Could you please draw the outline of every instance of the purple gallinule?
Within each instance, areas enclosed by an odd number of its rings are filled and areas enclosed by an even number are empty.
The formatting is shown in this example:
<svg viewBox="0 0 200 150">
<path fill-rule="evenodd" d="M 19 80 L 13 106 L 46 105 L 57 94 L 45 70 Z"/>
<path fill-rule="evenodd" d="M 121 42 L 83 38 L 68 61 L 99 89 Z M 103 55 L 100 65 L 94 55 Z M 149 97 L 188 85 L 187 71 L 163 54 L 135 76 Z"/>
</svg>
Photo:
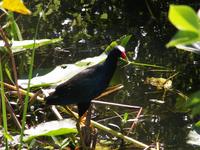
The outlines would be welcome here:
<svg viewBox="0 0 200 150">
<path fill-rule="evenodd" d="M 78 111 L 79 117 L 83 116 L 83 115 L 89 107 L 90 105 L 91 100 L 98 96 L 107 88 L 112 77 L 116 69 L 118 60 L 121 57 L 126 59 L 125 48 L 119 45 L 115 47 L 109 52 L 109 53 L 106 59 L 103 63 L 98 64 L 88 68 L 82 71 L 67 81 L 63 83 L 56 87 L 55 92 L 51 95 L 45 98 L 46 99 L 46 103 L 50 105 L 60 105 L 77 104 L 78 106 Z"/>
</svg>

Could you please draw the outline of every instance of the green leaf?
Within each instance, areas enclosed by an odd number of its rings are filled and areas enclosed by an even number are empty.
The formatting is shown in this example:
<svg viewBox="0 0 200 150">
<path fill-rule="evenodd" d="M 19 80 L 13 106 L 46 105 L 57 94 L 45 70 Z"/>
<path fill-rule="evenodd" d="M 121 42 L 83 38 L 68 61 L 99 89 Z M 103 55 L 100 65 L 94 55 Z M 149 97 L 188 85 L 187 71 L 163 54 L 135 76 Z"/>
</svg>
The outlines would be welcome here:
<svg viewBox="0 0 200 150">
<path fill-rule="evenodd" d="M 108 45 L 104 52 L 107 53 L 113 48 L 118 45 L 117 41 L 113 41 L 109 46 Z"/>
<path fill-rule="evenodd" d="M 100 19 L 106 19 L 104 20 L 108 19 L 108 14 L 107 13 L 103 13 L 102 15 L 101 13 Z"/>
<path fill-rule="evenodd" d="M 58 39 L 44 39 L 33 41 L 35 40 L 30 40 L 16 41 L 12 41 L 12 45 L 11 48 L 14 54 L 15 53 L 24 51 L 28 49 L 33 49 L 34 47 L 36 48 L 46 45 L 56 43 L 62 41 L 62 39 L 60 38 L 56 38 Z M 0 40 L 0 49 L 4 47 L 5 43 L 4 45 L 4 41 Z"/>
<path fill-rule="evenodd" d="M 199 121 L 195 123 L 196 128 L 197 127 L 200 127 L 200 121 Z"/>
<path fill-rule="evenodd" d="M 188 99 L 187 107 L 191 109 L 191 112 L 192 116 L 199 115 L 200 113 L 200 91 L 198 91 L 196 92 L 190 96 L 189 101 Z"/>
<path fill-rule="evenodd" d="M 44 123 L 42 123 L 36 126 L 24 131 L 25 135 L 27 135 L 24 139 L 25 142 L 37 137 L 44 136 L 54 136 L 70 134 L 76 134 L 77 132 L 76 126 L 76 122 L 74 120 L 70 119 L 64 119 L 62 120 L 56 121 L 52 121 Z"/>
<path fill-rule="evenodd" d="M 15 20 L 13 20 L 12 25 L 12 30 L 14 31 L 12 31 L 14 34 L 14 36 L 16 40 L 21 40 L 19 41 L 23 40 L 21 33 L 21 32 L 18 25 Z M 17 38 L 16 39 L 16 37 L 17 37 Z"/>
<path fill-rule="evenodd" d="M 196 105 L 200 104 L 200 91 L 198 91 L 194 93 L 190 96 L 188 104 L 189 107 L 198 106 Z"/>
<path fill-rule="evenodd" d="M 185 5 L 170 5 L 169 14 L 169 19 L 174 26 L 178 29 L 181 30 L 197 32 L 198 33 L 200 28 L 199 21 L 199 20 L 198 16 L 197 16 L 195 11 L 190 7 Z"/>
<path fill-rule="evenodd" d="M 197 32 L 185 31 L 178 31 L 169 43 L 168 42 L 166 46 L 169 47 L 170 47 L 182 44 L 190 44 L 196 42 L 200 40 L 200 38 L 199 34 L 195 33 Z"/>
<path fill-rule="evenodd" d="M 10 20 L 11 32 L 10 30 L 13 39 L 16 40 L 21 40 L 19 41 L 23 40 L 20 29 L 19 28 L 19 27 L 14 18 L 13 12 L 10 11 L 8 14 L 8 19 Z"/>
<path fill-rule="evenodd" d="M 122 122 L 125 123 L 128 121 L 128 113 L 124 113 L 123 117 Z"/>
<path fill-rule="evenodd" d="M 77 62 L 74 64 L 65 64 L 58 66 L 50 72 L 42 76 L 38 76 L 31 79 L 30 87 L 32 88 L 35 87 L 44 87 L 52 85 L 52 86 L 54 85 L 56 86 L 62 83 L 63 82 L 68 80 L 81 71 L 86 68 L 92 66 L 101 62 L 104 61 L 107 55 L 104 53 L 103 53 L 99 56 L 94 57 L 90 58 L 87 58 Z M 28 79 L 20 79 L 19 78 L 18 83 L 22 88 L 26 89 L 28 85 Z"/>
<path fill-rule="evenodd" d="M 191 129 L 190 130 L 186 139 L 187 139 L 186 142 L 188 144 L 192 145 L 194 148 L 195 146 L 198 147 L 200 146 L 200 133 L 199 135 L 200 131 L 200 128 L 198 127 L 194 127 Z"/>
<path fill-rule="evenodd" d="M 72 77 L 77 74 L 81 71 L 86 68 L 97 64 L 103 62 L 106 58 L 106 53 L 112 49 L 114 47 L 118 45 L 117 41 L 114 41 L 109 45 L 101 55 L 95 57 L 87 58 L 77 62 L 74 64 L 64 64 L 56 67 L 55 69 L 48 73 L 42 76 L 38 76 L 31 79 L 30 87 L 32 88 L 34 87 L 38 87 L 55 86 L 59 85 L 59 84 L 68 80 Z M 20 79 L 19 78 L 18 83 L 22 88 L 26 89 L 28 84 L 28 80 L 26 79 Z M 125 45 L 127 44 L 131 37 L 131 35 L 127 35 L 129 36 L 124 36 L 119 40 Z"/>
<path fill-rule="evenodd" d="M 3 132 L 4 137 L 9 141 L 13 141 L 13 137 L 9 134 L 7 133 L 9 132 Z"/>
<path fill-rule="evenodd" d="M 126 46 L 130 39 L 131 39 L 132 35 L 126 35 L 120 38 L 120 45 L 124 47 Z"/>
<path fill-rule="evenodd" d="M 6 63 L 5 65 L 5 69 L 7 76 L 12 83 L 14 83 L 14 82 L 11 75 L 10 69 Z"/>
</svg>

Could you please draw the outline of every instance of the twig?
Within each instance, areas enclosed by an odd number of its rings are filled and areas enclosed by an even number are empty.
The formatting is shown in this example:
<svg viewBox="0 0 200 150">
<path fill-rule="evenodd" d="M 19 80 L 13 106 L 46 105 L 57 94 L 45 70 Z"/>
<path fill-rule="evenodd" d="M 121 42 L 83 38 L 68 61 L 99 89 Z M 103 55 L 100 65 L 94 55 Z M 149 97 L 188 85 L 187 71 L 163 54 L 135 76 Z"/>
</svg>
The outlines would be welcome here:
<svg viewBox="0 0 200 150">
<path fill-rule="evenodd" d="M 95 98 L 95 99 L 99 99 L 110 94 L 119 90 L 123 88 L 124 86 L 122 84 L 118 84 L 118 85 L 107 88 L 102 94 Z"/>
<path fill-rule="evenodd" d="M 134 122 L 133 123 L 127 134 L 128 136 L 130 133 L 133 129 L 137 123 L 137 122 L 138 121 Z M 137 115 L 135 119 L 138 120 L 142 112 L 142 106 L 139 110 Z"/>
<path fill-rule="evenodd" d="M 145 0 L 146 5 L 149 12 L 152 18 L 152 19 L 156 19 L 149 5 L 147 0 Z"/>
<path fill-rule="evenodd" d="M 108 102 L 104 101 L 93 100 L 90 102 L 98 104 L 109 105 L 123 107 L 136 109 L 140 109 L 142 107 L 138 106 L 135 106 L 123 104 L 117 103 Z M 96 99 L 96 98 L 95 97 L 95 99 Z"/>
<path fill-rule="evenodd" d="M 16 66 L 14 56 L 11 49 L 10 45 L 2 28 L 0 26 L 0 33 L 2 38 L 5 43 L 5 46 L 9 52 L 11 59 L 12 66 L 14 77 L 15 82 L 17 91 L 20 104 L 22 104 L 22 101 L 21 96 L 19 90 L 18 82 L 17 78 L 18 80 L 17 75 Z"/>
<path fill-rule="evenodd" d="M 20 88 L 19 87 L 20 94 L 25 95 L 28 93 L 29 97 L 30 95 L 31 98 L 35 96 L 35 94 L 30 92 L 29 93 L 27 91 Z M 0 80 L 0 83 L 2 83 L 8 88 L 13 90 L 17 90 L 17 87 L 4 82 L 1 82 Z M 44 99 L 38 96 L 35 98 L 40 101 L 43 101 Z"/>
<path fill-rule="evenodd" d="M 16 116 L 12 107 L 10 104 L 10 103 L 5 95 L 5 98 L 8 110 L 9 111 L 11 115 L 13 120 L 18 128 L 21 129 L 22 127 L 17 117 Z"/>
<path fill-rule="evenodd" d="M 63 118 L 55 106 L 56 105 L 53 105 L 50 107 L 53 112 L 59 120 L 62 120 Z"/>
</svg>

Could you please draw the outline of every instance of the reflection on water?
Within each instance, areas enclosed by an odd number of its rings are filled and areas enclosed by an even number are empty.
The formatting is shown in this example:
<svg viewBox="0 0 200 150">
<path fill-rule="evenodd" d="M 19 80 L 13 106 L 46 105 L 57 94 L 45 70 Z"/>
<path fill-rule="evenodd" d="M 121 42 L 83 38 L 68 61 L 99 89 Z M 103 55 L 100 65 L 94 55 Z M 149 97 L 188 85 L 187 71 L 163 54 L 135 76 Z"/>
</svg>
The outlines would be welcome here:
<svg viewBox="0 0 200 150">
<path fill-rule="evenodd" d="M 190 53 L 171 48 L 166 50 L 165 45 L 174 34 L 176 30 L 172 26 L 167 19 L 167 14 L 169 2 L 151 1 L 138 0 L 106 1 L 97 0 L 95 1 L 82 1 L 78 3 L 74 1 L 66 0 L 57 5 L 55 9 L 50 3 L 50 8 L 52 8 L 53 13 L 46 14 L 46 18 L 40 24 L 39 38 L 52 38 L 60 36 L 64 39 L 62 44 L 37 50 L 36 61 L 36 65 L 35 69 L 47 68 L 66 63 L 72 63 L 83 58 L 95 56 L 100 54 L 108 44 L 125 34 L 132 34 L 133 36 L 126 49 L 129 59 L 133 61 L 149 64 L 154 64 L 165 67 L 172 71 L 160 71 L 156 68 L 143 67 L 139 66 L 128 66 L 118 69 L 116 78 L 120 83 L 124 84 L 124 89 L 117 93 L 106 98 L 105 100 L 119 103 L 142 106 L 143 108 L 143 113 L 137 126 L 131 135 L 135 138 L 148 144 L 158 141 L 167 149 L 193 149 L 188 145 L 184 143 L 188 132 L 186 121 L 187 115 L 180 113 L 175 113 L 174 111 L 177 95 L 171 92 L 166 92 L 164 103 L 157 103 L 151 100 L 162 100 L 164 91 L 159 91 L 150 85 L 144 84 L 146 77 L 160 77 L 167 78 L 171 76 L 176 72 L 180 72 L 173 80 L 173 88 L 181 91 L 184 93 L 191 93 L 199 89 L 200 82 L 198 77 L 199 71 L 198 63 L 193 65 L 194 61 L 199 59 L 199 57 Z M 127 109 L 123 109 L 119 107 L 106 106 L 106 110 L 102 112 L 105 106 L 97 105 L 96 114 L 96 120 L 109 117 L 115 115 L 115 111 L 121 115 L 126 112 L 134 112 L 133 110 Z M 29 33 L 30 27 L 35 27 L 32 21 L 38 19 L 34 17 L 32 18 L 26 18 L 26 22 L 31 22 L 30 26 L 24 25 L 24 34 L 28 37 L 33 37 Z M 104 121 L 105 124 L 120 122 L 119 117 L 108 121 Z M 129 117 L 135 118 L 133 114 Z"/>
</svg>

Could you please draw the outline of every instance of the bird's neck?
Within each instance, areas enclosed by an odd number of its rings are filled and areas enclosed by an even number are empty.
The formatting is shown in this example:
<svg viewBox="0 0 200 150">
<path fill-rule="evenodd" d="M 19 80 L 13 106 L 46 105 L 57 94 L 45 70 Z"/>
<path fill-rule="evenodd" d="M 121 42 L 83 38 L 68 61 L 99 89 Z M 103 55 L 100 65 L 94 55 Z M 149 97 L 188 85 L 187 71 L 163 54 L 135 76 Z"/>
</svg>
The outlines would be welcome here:
<svg viewBox="0 0 200 150">
<path fill-rule="evenodd" d="M 112 76 L 117 66 L 118 58 L 119 57 L 115 57 L 112 55 L 108 55 L 108 56 L 104 63 L 105 68 L 108 68 L 106 69 L 108 73 L 109 72 L 110 75 L 111 73 L 111 77 Z"/>
</svg>

